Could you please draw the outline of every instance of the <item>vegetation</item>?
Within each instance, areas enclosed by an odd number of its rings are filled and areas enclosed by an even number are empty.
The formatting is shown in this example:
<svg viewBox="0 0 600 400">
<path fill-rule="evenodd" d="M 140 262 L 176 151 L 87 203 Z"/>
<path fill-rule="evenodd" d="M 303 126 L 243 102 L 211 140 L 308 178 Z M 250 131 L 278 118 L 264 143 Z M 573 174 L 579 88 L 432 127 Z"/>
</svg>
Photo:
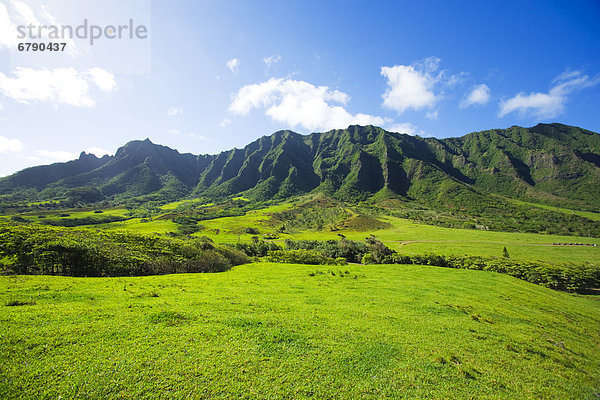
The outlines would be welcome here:
<svg viewBox="0 0 600 400">
<path fill-rule="evenodd" d="M 483 270 L 507 274 L 511 276 L 557 290 L 582 291 L 591 288 L 600 288 L 600 266 L 588 263 L 584 264 L 565 264 L 547 263 L 536 261 L 511 260 L 508 256 L 508 251 L 504 248 L 503 258 L 489 258 L 473 256 L 445 256 L 434 254 L 412 255 L 401 254 L 389 248 L 375 237 L 371 235 L 366 239 L 367 245 L 347 240 L 321 242 L 308 240 L 300 241 L 286 240 L 286 245 L 293 257 L 268 258 L 269 261 L 311 264 L 331 264 L 335 262 L 334 258 L 340 258 L 345 261 L 355 262 L 359 260 L 363 264 L 405 264 L 428 265 L 460 269 Z M 318 253 L 325 259 L 320 260 L 316 257 Z M 285 252 L 274 252 L 278 254 Z"/>
<path fill-rule="evenodd" d="M 146 140 L 127 143 L 112 156 L 99 159 L 83 152 L 78 160 L 27 169 L 0 180 L 0 213 L 21 213 L 33 207 L 72 207 L 89 204 L 124 204 L 132 210 L 145 209 L 144 219 L 157 215 L 166 203 L 180 201 L 174 210 L 179 214 L 194 213 L 193 219 L 208 220 L 229 216 L 240 216 L 254 207 L 256 202 L 285 200 L 306 193 L 322 193 L 346 203 L 355 204 L 359 201 L 369 201 L 376 205 L 387 202 L 388 207 L 382 206 L 390 215 L 444 227 L 596 237 L 600 237 L 600 186 L 600 135 L 583 129 L 559 124 L 541 124 L 531 128 L 511 127 L 507 129 L 476 132 L 461 137 L 440 140 L 390 133 L 373 126 L 351 126 L 346 129 L 302 136 L 290 131 L 282 131 L 261 138 L 242 149 L 235 149 L 211 156 L 184 154 Z M 354 215 L 344 207 L 288 209 L 276 217 L 284 230 L 335 230 L 348 221 L 359 222 L 363 215 Z M 205 207 L 206 203 L 216 203 L 228 198 L 229 206 Z M 184 224 L 183 234 L 193 233 L 192 224 Z M 190 195 L 207 201 L 182 201 Z"/>
<path fill-rule="evenodd" d="M 266 261 L 278 263 L 303 264 L 310 265 L 346 265 L 346 260 L 342 258 L 335 259 L 330 257 L 324 256 L 321 252 L 309 250 L 274 250 L 269 252 L 266 258 Z"/>
<path fill-rule="evenodd" d="M 91 225 L 106 224 L 119 221 L 124 221 L 128 218 L 117 216 L 104 216 L 102 217 L 95 217 L 73 218 L 49 219 L 45 219 L 39 222 L 42 224 L 55 226 L 72 227 Z"/>
<path fill-rule="evenodd" d="M 233 266 L 248 262 L 247 258 L 243 253 L 225 246 L 216 245 L 208 238 L 183 240 L 163 238 L 154 236 L 84 230 L 80 231 L 62 228 L 53 228 L 36 225 L 15 225 L 0 221 L 0 259 L 4 259 L 6 272 L 18 274 L 36 274 L 82 276 L 125 276 L 193 272 L 214 272 L 227 270 Z"/>
<path fill-rule="evenodd" d="M 530 399 L 538 398 L 593 399 L 600 390 L 600 316 L 600 303 L 594 298 L 553 291 L 508 276 L 484 271 L 456 270 L 429 266 L 379 265 L 315 266 L 258 263 L 242 265 L 224 273 L 115 278 L 79 278 L 48 276 L 0 276 L 0 318 L 3 324 L 0 339 L 0 397 L 29 399 L 52 398 L 228 398 L 235 399 L 274 398 L 463 398 Z"/>
<path fill-rule="evenodd" d="M 129 142 L 110 157 L 81 153 L 77 160 L 30 168 L 0 179 L 0 372 L 0 398 L 448 398 L 596 398 L 600 392 L 600 304 L 595 297 L 581 295 L 600 291 L 600 135 L 583 129 L 557 124 L 543 124 L 530 128 L 513 127 L 440 140 L 390 133 L 371 125 L 302 136 L 286 130 L 218 155 L 183 154 L 147 140 Z M 218 274 L 151 276 L 191 272 L 222 272 Z"/>
</svg>

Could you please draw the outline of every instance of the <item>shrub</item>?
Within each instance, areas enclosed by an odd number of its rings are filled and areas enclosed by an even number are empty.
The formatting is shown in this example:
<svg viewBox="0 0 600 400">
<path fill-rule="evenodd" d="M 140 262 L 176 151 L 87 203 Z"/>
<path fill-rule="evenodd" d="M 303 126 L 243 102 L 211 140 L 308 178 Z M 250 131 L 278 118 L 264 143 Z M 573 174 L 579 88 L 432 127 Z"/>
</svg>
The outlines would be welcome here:
<svg viewBox="0 0 600 400">
<path fill-rule="evenodd" d="M 307 240 L 294 240 L 286 239 L 285 243 L 286 249 L 293 250 L 303 249 L 308 250 L 315 250 L 320 252 L 327 257 L 336 258 L 342 257 L 351 262 L 360 262 L 364 253 L 367 252 L 367 246 L 361 243 L 348 240 L 344 239 L 338 241 L 332 240 L 325 241 Z"/>
<path fill-rule="evenodd" d="M 273 242 L 259 241 L 254 241 L 251 243 L 238 243 L 234 245 L 235 249 L 242 251 L 247 255 L 253 257 L 265 257 L 271 251 L 282 250 L 282 247 Z"/>
<path fill-rule="evenodd" d="M 226 246 L 216 246 L 209 238 L 186 240 L 121 233 L 85 231 L 36 225 L 13 225 L 0 221 L 0 258 L 10 259 L 12 263 L 6 267 L 6 272 L 24 274 L 40 274 L 82 276 L 120 276 L 189 272 L 217 272 L 227 270 L 233 266 L 248 262 L 248 258 L 244 253 Z"/>
<path fill-rule="evenodd" d="M 346 265 L 347 265 L 347 262 L 345 258 L 343 257 L 337 257 L 335 260 L 336 264 L 341 266 Z"/>
<path fill-rule="evenodd" d="M 370 253 L 366 253 L 362 258 L 361 263 L 366 265 L 369 264 L 375 264 L 377 263 L 375 257 Z"/>
<path fill-rule="evenodd" d="M 275 250 L 268 253 L 266 260 L 271 262 L 300 264 L 321 265 L 336 265 L 336 260 L 330 257 L 325 256 L 319 252 L 310 250 Z"/>
</svg>

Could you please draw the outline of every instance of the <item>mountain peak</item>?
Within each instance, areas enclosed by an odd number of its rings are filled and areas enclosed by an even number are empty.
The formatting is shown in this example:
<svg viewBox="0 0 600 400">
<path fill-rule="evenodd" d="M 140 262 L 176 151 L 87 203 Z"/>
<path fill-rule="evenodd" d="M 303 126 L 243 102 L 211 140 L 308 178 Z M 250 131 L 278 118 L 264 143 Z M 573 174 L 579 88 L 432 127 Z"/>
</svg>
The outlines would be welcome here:
<svg viewBox="0 0 600 400">
<path fill-rule="evenodd" d="M 423 140 L 413 136 L 391 133 L 372 125 L 351 125 L 347 128 L 303 135 L 285 129 L 260 138 L 240 149 L 229 150 L 217 155 L 199 156 L 181 153 L 166 146 L 155 144 L 148 138 L 129 142 L 117 150 L 116 155 L 99 158 L 83 151 L 74 162 L 38 167 L 0 179 L 0 195 L 17 192 L 22 188 L 31 187 L 41 190 L 49 187 L 57 193 L 64 193 L 60 189 L 94 185 L 108 196 L 116 195 L 130 197 L 167 191 L 173 200 L 192 193 L 207 196 L 226 196 L 244 193 L 257 199 L 284 198 L 296 194 L 314 191 L 348 199 L 365 199 L 383 190 L 425 201 L 434 201 L 451 204 L 456 194 L 473 196 L 472 187 L 522 199 L 558 197 L 596 206 L 600 191 L 596 183 L 600 178 L 600 137 L 595 133 L 563 124 L 539 124 L 533 128 L 514 127 L 473 133 L 457 138 Z"/>
<path fill-rule="evenodd" d="M 96 159 L 98 158 L 95 154 L 91 153 L 87 153 L 84 151 L 83 150 L 80 154 L 78 159 L 81 160 L 92 159 Z"/>
</svg>

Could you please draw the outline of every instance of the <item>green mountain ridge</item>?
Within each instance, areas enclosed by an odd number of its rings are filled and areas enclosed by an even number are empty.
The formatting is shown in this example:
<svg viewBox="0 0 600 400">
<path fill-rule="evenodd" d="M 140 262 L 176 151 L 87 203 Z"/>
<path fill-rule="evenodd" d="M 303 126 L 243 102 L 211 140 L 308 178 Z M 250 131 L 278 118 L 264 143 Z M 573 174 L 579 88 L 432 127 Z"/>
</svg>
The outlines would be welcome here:
<svg viewBox="0 0 600 400">
<path fill-rule="evenodd" d="M 389 132 L 374 126 L 350 126 L 346 129 L 303 135 L 286 130 L 262 137 L 241 149 L 236 148 L 214 155 L 182 154 L 165 146 L 153 144 L 150 140 L 132 141 L 117 150 L 114 156 L 97 157 L 83 152 L 77 160 L 30 168 L 0 179 L 0 199 L 42 199 L 63 198 L 73 189 L 90 188 L 98 191 L 98 197 L 119 200 L 143 196 L 152 196 L 172 200 L 190 196 L 222 197 L 241 194 L 255 200 L 284 199 L 294 195 L 312 192 L 322 192 L 338 199 L 356 201 L 374 197 L 397 197 L 452 209 L 480 203 L 481 208 L 491 201 L 498 202 L 489 195 L 496 194 L 515 199 L 595 211 L 600 211 L 600 135 L 581 128 L 554 123 L 525 128 L 516 126 L 473 133 L 458 138 L 436 139 Z"/>
</svg>

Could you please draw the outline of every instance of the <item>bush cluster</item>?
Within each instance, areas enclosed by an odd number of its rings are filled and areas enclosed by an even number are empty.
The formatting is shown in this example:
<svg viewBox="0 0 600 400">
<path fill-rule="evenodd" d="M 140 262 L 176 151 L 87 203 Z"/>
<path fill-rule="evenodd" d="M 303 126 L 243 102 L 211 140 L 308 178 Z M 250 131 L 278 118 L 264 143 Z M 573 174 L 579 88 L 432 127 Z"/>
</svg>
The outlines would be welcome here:
<svg viewBox="0 0 600 400">
<path fill-rule="evenodd" d="M 343 239 L 338 241 L 332 240 L 323 242 L 307 240 L 286 240 L 286 249 L 294 251 L 302 250 L 314 253 L 319 253 L 325 257 L 330 258 L 342 257 L 349 262 L 360 262 L 364 264 L 405 264 L 428 265 L 461 269 L 484 270 L 507 274 L 520 279 L 557 290 L 577 291 L 588 288 L 600 288 L 600 266 L 592 264 L 553 264 L 537 261 L 514 260 L 506 257 L 500 258 L 453 255 L 449 256 L 434 254 L 408 255 L 396 253 L 372 235 L 366 238 L 366 244 Z"/>
<path fill-rule="evenodd" d="M 243 252 L 247 255 L 251 257 L 263 257 L 267 256 L 269 252 L 273 251 L 282 250 L 283 248 L 275 243 L 268 241 L 257 240 L 250 243 L 235 243 L 234 248 Z"/>
<path fill-rule="evenodd" d="M 36 225 L 15 225 L 5 222 L 0 222 L 0 256 L 9 262 L 4 268 L 4 273 L 62 275 L 73 276 L 127 276 L 195 272 L 219 272 L 249 261 L 244 253 L 229 247 L 216 245 L 208 238 L 195 238 L 186 240 L 148 236 L 126 233 L 112 233 L 87 230 L 77 230 Z"/>
<path fill-rule="evenodd" d="M 128 220 L 126 218 L 118 216 L 106 215 L 108 216 L 94 217 L 94 216 L 79 218 L 72 218 L 50 219 L 45 219 L 39 223 L 53 226 L 74 227 L 88 225 L 106 224 L 109 223 Z"/>
<path fill-rule="evenodd" d="M 270 251 L 265 258 L 265 261 L 280 263 L 306 264 L 313 265 L 347 265 L 346 260 L 343 258 L 336 259 L 323 255 L 321 252 L 313 250 L 305 250 L 302 249 L 298 250 L 278 250 Z"/>
<path fill-rule="evenodd" d="M 561 265 L 535 261 L 517 260 L 505 258 L 490 258 L 475 256 L 460 256 L 456 255 L 446 256 L 433 254 L 409 255 L 394 254 L 382 260 L 385 264 L 409 264 L 428 265 L 460 269 L 481 270 L 491 271 L 506 274 L 526 281 L 557 290 L 576 291 L 588 288 L 600 288 L 600 267 L 590 264 L 565 264 Z"/>
<path fill-rule="evenodd" d="M 362 256 L 369 251 L 369 249 L 366 244 L 345 239 L 339 240 L 338 241 L 334 240 L 321 241 L 313 240 L 297 240 L 285 239 L 285 246 L 287 250 L 312 250 L 317 251 L 327 257 L 334 259 L 342 257 L 348 262 L 361 262 Z"/>
</svg>

